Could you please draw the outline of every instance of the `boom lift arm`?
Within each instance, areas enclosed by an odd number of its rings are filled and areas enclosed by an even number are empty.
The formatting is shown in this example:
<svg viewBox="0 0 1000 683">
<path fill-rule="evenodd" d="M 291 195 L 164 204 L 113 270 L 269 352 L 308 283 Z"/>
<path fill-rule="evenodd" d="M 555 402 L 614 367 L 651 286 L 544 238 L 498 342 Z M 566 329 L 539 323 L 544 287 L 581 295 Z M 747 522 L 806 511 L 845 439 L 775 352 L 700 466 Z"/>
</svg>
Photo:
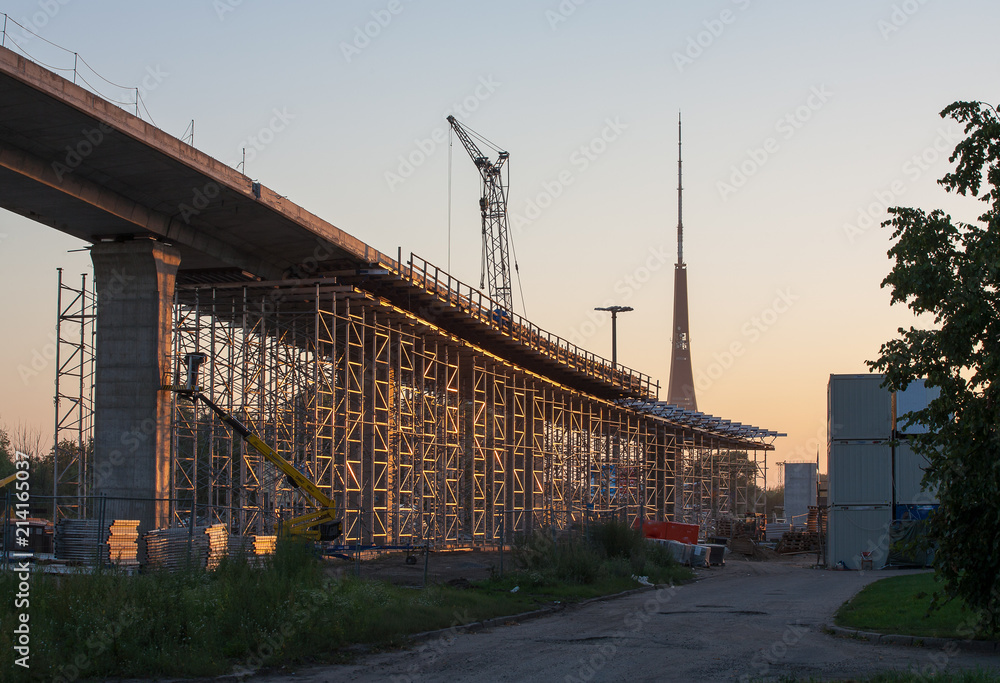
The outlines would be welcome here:
<svg viewBox="0 0 1000 683">
<path fill-rule="evenodd" d="M 484 286 L 483 280 L 488 277 L 488 295 L 506 311 L 512 311 L 512 294 L 510 268 L 507 202 L 509 183 L 504 182 L 502 171 L 509 157 L 509 152 L 500 150 L 496 162 L 492 162 L 479 148 L 466 129 L 452 116 L 448 116 L 447 120 L 477 167 L 483 181 L 483 195 L 480 200 L 482 219 L 483 257 L 484 261 L 480 289 Z"/>
<path fill-rule="evenodd" d="M 185 386 L 172 389 L 194 403 L 200 400 L 212 410 L 222 421 L 236 432 L 250 445 L 287 476 L 290 484 L 312 499 L 315 511 L 283 521 L 280 526 L 282 534 L 307 538 L 314 541 L 327 542 L 337 539 L 342 533 L 342 523 L 337 517 L 335 503 L 316 485 L 238 420 L 217 405 L 200 391 L 197 382 L 199 365 L 207 358 L 205 353 L 190 353 L 185 356 L 187 368 L 187 382 Z"/>
</svg>

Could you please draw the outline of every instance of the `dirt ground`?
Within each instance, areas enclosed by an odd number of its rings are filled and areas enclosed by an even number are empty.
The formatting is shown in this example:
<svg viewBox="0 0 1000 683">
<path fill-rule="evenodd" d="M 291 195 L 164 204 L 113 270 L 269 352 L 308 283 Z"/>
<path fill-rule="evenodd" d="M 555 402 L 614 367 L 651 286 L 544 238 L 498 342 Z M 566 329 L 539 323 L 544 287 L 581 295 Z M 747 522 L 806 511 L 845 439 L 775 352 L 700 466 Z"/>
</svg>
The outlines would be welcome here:
<svg viewBox="0 0 1000 683">
<path fill-rule="evenodd" d="M 502 561 L 505 571 L 512 571 L 515 566 L 511 551 L 507 550 L 501 560 L 501 552 L 494 550 L 470 549 L 431 551 L 427 556 L 427 579 L 428 584 L 466 581 L 473 582 L 490 578 L 492 570 L 500 571 Z M 406 564 L 406 552 L 395 552 L 361 562 L 360 572 L 362 577 L 390 582 L 397 585 L 422 586 L 424 581 L 425 556 L 421 548 L 413 554 L 414 564 Z M 780 562 L 798 566 L 811 566 L 816 563 L 817 553 L 807 553 L 792 555 L 781 555 L 762 547 L 754 558 L 734 553 L 728 554 L 727 561 Z M 354 561 L 337 558 L 328 558 L 328 571 L 331 577 L 354 573 L 356 565 Z"/>
<path fill-rule="evenodd" d="M 427 584 L 468 581 L 470 582 L 489 579 L 493 568 L 499 571 L 501 564 L 501 554 L 497 551 L 472 549 L 433 551 L 426 555 Z M 424 583 L 425 560 L 424 552 L 421 548 L 412 555 L 415 560 L 414 564 L 406 564 L 406 552 L 393 552 L 377 558 L 364 560 L 360 564 L 360 573 L 363 578 L 387 581 L 396 585 L 420 586 Z M 328 562 L 328 572 L 334 576 L 354 573 L 356 565 L 353 560 L 330 558 Z M 504 567 L 507 571 L 513 568 L 511 553 L 506 551 L 503 558 Z"/>
</svg>

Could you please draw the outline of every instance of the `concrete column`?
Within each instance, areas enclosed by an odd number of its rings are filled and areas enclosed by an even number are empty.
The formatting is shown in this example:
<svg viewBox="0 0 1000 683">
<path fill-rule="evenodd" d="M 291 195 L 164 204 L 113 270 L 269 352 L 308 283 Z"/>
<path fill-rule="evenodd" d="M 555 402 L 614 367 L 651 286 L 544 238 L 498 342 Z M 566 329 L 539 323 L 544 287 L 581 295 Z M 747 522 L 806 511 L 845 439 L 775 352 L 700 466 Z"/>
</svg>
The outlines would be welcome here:
<svg viewBox="0 0 1000 683">
<path fill-rule="evenodd" d="M 140 519 L 140 530 L 166 526 L 169 522 L 169 505 L 165 500 L 169 495 L 170 473 L 171 395 L 160 387 L 169 383 L 174 286 L 181 255 L 177 249 L 151 240 L 135 240 L 126 242 L 100 243 L 92 248 L 97 300 L 94 436 L 94 491 L 112 498 L 137 498 L 145 501 L 109 501 L 106 514 L 109 519 Z"/>
</svg>

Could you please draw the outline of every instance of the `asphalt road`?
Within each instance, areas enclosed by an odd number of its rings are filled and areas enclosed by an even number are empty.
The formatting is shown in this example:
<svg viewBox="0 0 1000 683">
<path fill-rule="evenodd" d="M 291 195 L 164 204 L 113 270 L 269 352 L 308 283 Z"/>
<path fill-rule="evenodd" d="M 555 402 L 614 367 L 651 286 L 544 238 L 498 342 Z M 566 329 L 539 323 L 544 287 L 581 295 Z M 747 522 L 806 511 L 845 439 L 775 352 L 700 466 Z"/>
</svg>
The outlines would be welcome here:
<svg viewBox="0 0 1000 683">
<path fill-rule="evenodd" d="M 413 649 L 365 656 L 354 664 L 313 668 L 286 675 L 273 675 L 252 679 L 272 683 L 315 683 L 331 681 L 390 681 L 397 683 L 432 681 L 704 681 L 777 680 L 783 676 L 815 677 L 823 680 L 865 677 L 884 670 L 951 671 L 979 666 L 997 672 L 1000 681 L 1000 656 L 945 649 L 873 644 L 866 641 L 834 637 L 822 631 L 838 607 L 867 583 L 897 573 L 820 571 L 783 562 L 765 563 L 730 561 L 726 567 L 702 571 L 700 581 L 684 586 L 645 592 L 563 611 L 544 618 L 468 634 L 451 634 L 416 645 Z"/>
</svg>

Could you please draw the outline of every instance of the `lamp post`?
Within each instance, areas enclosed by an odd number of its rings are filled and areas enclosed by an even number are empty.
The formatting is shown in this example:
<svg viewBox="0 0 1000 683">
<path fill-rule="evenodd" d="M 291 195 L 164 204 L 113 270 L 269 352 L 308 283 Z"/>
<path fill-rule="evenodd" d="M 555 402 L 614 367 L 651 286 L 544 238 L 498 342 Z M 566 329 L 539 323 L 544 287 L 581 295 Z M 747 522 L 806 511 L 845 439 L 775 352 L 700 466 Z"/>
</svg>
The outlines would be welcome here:
<svg viewBox="0 0 1000 683">
<path fill-rule="evenodd" d="M 620 312 L 629 312 L 635 310 L 631 307 L 625 306 L 612 306 L 608 307 L 595 307 L 594 310 L 610 312 L 612 317 L 612 358 L 613 366 L 617 366 L 617 314 Z"/>
</svg>

